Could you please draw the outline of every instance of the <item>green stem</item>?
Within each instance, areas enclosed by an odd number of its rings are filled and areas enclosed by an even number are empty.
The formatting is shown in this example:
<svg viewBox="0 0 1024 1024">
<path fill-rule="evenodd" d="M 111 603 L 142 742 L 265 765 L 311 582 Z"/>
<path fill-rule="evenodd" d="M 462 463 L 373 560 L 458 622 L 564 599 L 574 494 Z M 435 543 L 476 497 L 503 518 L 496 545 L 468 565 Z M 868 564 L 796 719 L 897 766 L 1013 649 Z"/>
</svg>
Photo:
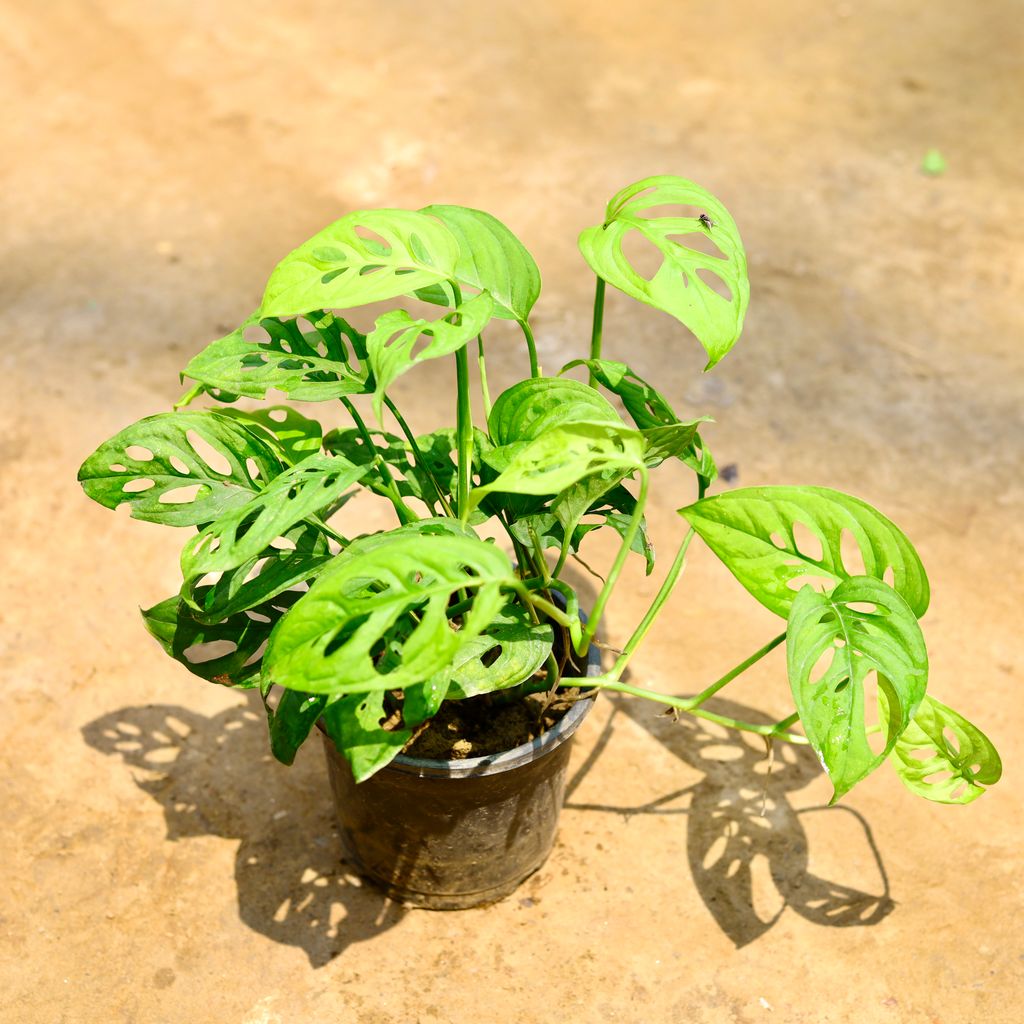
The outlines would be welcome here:
<svg viewBox="0 0 1024 1024">
<path fill-rule="evenodd" d="M 457 405 L 457 420 L 456 425 L 458 465 L 457 478 L 456 511 L 464 523 L 467 519 L 473 447 L 473 430 L 470 387 L 468 347 L 464 345 L 456 351 Z M 452 281 L 453 301 L 456 309 L 462 304 L 461 290 L 456 282 Z"/>
<path fill-rule="evenodd" d="M 393 478 L 387 465 L 378 453 L 374 459 L 375 464 L 385 485 L 387 496 L 394 507 L 401 524 L 405 525 L 417 521 L 418 517 L 403 501 L 398 491 Z M 372 437 L 357 409 L 348 397 L 343 396 L 341 400 L 351 417 L 361 437 L 370 450 L 376 452 L 376 447 L 373 442 Z"/>
<path fill-rule="evenodd" d="M 633 653 L 642 641 L 674 589 L 685 567 L 685 561 L 688 548 L 696 532 L 691 528 L 685 536 L 670 568 L 656 596 L 636 629 L 625 645 L 611 672 L 615 680 L 620 678 Z"/>
<path fill-rule="evenodd" d="M 689 704 L 688 710 L 698 707 L 738 676 L 785 641 L 787 633 L 782 632 L 746 659 L 704 690 L 692 698 L 688 698 Z"/>
<path fill-rule="evenodd" d="M 526 319 L 518 321 L 524 335 L 527 345 L 530 364 L 530 374 L 531 378 L 536 378 L 540 376 L 540 372 L 535 341 L 532 331 Z"/>
<path fill-rule="evenodd" d="M 478 367 L 485 420 L 489 419 L 491 408 L 491 403 L 487 380 L 484 349 L 483 334 L 481 333 L 478 337 L 477 341 L 478 345 Z"/>
<path fill-rule="evenodd" d="M 577 645 L 576 649 L 578 654 L 582 655 L 586 653 L 599 625 L 604 609 L 622 570 L 640 526 L 647 498 L 649 475 L 646 468 L 640 468 L 640 484 L 635 506 L 629 523 L 623 537 L 621 546 L 608 574 L 607 578 L 596 600 L 581 638 L 582 645 Z"/>
<path fill-rule="evenodd" d="M 384 399 L 385 404 L 396 420 L 412 451 L 416 462 L 423 470 L 427 476 L 437 496 L 438 500 L 448 517 L 453 517 L 453 511 L 422 452 L 419 447 L 415 437 L 404 418 L 393 401 L 385 394 Z"/>
<path fill-rule="evenodd" d="M 601 359 L 604 306 L 605 298 L 605 280 L 598 276 L 596 284 L 593 313 L 591 342 L 590 349 L 590 360 L 597 360 Z M 588 380 L 589 386 L 596 389 L 597 385 L 596 375 L 590 370 Z"/>
</svg>

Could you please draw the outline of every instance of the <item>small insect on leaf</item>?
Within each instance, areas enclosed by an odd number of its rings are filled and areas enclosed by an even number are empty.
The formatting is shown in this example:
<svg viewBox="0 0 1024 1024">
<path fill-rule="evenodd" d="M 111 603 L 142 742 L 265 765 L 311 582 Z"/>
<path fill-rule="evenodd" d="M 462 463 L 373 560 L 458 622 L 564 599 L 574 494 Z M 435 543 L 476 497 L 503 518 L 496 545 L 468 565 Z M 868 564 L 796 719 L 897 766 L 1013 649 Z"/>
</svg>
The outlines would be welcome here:
<svg viewBox="0 0 1024 1024">
<path fill-rule="evenodd" d="M 714 222 L 707 214 L 702 212 L 699 216 L 698 219 L 700 223 L 707 231 L 714 226 Z"/>
</svg>

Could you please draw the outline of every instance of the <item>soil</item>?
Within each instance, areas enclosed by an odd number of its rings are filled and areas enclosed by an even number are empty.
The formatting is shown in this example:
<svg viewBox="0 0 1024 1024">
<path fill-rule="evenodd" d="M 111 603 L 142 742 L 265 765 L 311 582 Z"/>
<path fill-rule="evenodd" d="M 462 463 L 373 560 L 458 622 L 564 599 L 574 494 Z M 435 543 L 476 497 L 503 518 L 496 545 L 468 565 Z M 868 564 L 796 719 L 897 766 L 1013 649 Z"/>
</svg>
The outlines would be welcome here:
<svg viewBox="0 0 1024 1024">
<path fill-rule="evenodd" d="M 571 707 L 571 702 L 563 700 L 551 702 L 546 694 L 533 694 L 505 706 L 498 705 L 487 695 L 456 701 L 445 701 L 438 713 L 402 752 L 413 757 L 436 760 L 458 760 L 505 752 L 533 740 L 555 725 Z M 571 689 L 566 694 L 570 699 L 578 694 L 579 690 Z"/>
<path fill-rule="evenodd" d="M 5 1024 L 328 1024 L 441 1024 L 486 1016 L 488 1024 L 770 1024 L 1018 1024 L 1024 992 L 1024 878 L 1019 870 L 1024 793 L 1020 551 L 1024 550 L 1024 211 L 1020 3 L 862 0 L 707 3 L 552 0 L 497 4 L 349 3 L 325 0 L 140 3 L 135 0 L 0 0 L 3 177 L 0 498 L 3 715 L 0 721 L 0 986 Z M 672 319 L 609 292 L 603 343 L 691 417 L 713 416 L 703 434 L 720 465 L 735 465 L 735 486 L 816 482 L 867 498 L 913 537 L 931 577 L 929 690 L 985 728 L 1004 756 L 1004 780 L 966 808 L 932 806 L 905 792 L 885 765 L 836 805 L 814 757 L 778 743 L 770 776 L 763 745 L 635 702 L 602 698 L 577 733 L 558 843 L 548 863 L 509 900 L 458 918 L 390 905 L 341 862 L 321 750 L 307 743 L 289 769 L 270 758 L 259 699 L 197 681 L 159 651 L 137 614 L 178 590 L 183 532 L 139 523 L 88 503 L 74 479 L 83 457 L 128 422 L 171 407 L 185 361 L 253 311 L 273 263 L 323 225 L 356 208 L 458 203 L 492 211 L 535 253 L 545 281 L 534 324 L 542 366 L 552 373 L 588 345 L 593 284 L 574 243 L 619 187 L 653 173 L 679 173 L 712 188 L 735 214 L 750 258 L 751 302 L 742 342 L 708 375 L 698 346 Z M 677 592 L 630 666 L 633 684 L 695 693 L 778 633 L 778 623 L 697 543 Z M 661 564 L 650 579 L 632 558 L 603 624 L 604 640 L 620 648 L 641 617 L 684 531 L 676 510 L 694 498 L 692 483 L 660 469 L 648 519 Z M 723 692 L 725 715 L 773 722 L 792 709 L 782 649 Z M 450 424 L 451 364 L 436 360 L 400 378 L 394 397 L 417 432 Z M 492 397 L 525 368 L 515 331 L 501 323 L 486 335 Z M 353 502 L 344 510 L 356 533 L 392 525 L 387 508 Z M 585 542 L 583 558 L 599 569 L 616 550 L 598 531 Z M 933 147 L 948 163 L 939 177 L 920 171 Z M 303 408 L 337 427 L 342 410 Z"/>
</svg>

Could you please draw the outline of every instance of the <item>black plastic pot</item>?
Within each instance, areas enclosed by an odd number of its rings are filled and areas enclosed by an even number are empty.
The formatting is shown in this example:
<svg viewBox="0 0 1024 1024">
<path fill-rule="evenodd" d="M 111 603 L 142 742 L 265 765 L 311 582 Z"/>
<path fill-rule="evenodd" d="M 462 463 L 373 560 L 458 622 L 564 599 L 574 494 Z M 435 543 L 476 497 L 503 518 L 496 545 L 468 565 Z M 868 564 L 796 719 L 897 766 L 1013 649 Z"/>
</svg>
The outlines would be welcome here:
<svg viewBox="0 0 1024 1024">
<path fill-rule="evenodd" d="M 431 909 L 463 909 L 501 900 L 544 863 L 552 848 L 563 801 L 572 736 L 592 705 L 593 698 L 576 702 L 556 725 L 540 737 L 504 753 L 463 760 L 424 760 L 401 755 L 365 782 L 356 784 L 347 762 L 327 736 L 321 731 L 346 856 L 358 870 L 396 900 Z M 600 674 L 600 652 L 592 646 L 587 661 L 587 676 Z"/>
</svg>

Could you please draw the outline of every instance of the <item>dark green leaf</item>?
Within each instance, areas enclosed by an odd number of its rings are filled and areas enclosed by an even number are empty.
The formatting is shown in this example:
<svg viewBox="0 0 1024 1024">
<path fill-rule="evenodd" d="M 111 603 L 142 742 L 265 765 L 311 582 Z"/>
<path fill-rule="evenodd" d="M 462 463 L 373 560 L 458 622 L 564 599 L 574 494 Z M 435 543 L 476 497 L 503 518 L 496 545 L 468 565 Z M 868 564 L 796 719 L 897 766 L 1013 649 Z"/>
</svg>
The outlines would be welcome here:
<svg viewBox="0 0 1024 1024">
<path fill-rule="evenodd" d="M 926 694 L 913 719 L 897 740 L 890 759 L 902 781 L 911 791 L 932 801 L 950 804 L 965 804 L 977 799 L 990 786 L 998 782 L 1002 772 L 1001 760 L 993 744 L 983 732 L 955 711 Z"/>
<path fill-rule="evenodd" d="M 456 268 L 456 277 L 459 283 L 491 293 L 497 305 L 495 315 L 508 319 L 527 320 L 541 290 L 540 273 L 530 253 L 510 230 L 490 214 L 470 208 L 446 205 L 431 205 L 420 212 L 436 217 L 445 224 L 459 242 L 460 254 Z M 448 305 L 448 299 L 442 296 L 441 302 Z"/>
<path fill-rule="evenodd" d="M 787 657 L 790 685 L 804 731 L 829 775 L 835 789 L 833 803 L 885 759 L 925 695 L 929 660 L 914 610 L 891 587 L 872 577 L 861 576 L 842 581 L 830 594 L 823 594 L 806 585 L 794 598 L 787 628 Z M 884 749 L 877 755 L 871 748 L 867 735 L 864 681 L 871 671 L 877 671 L 880 704 L 885 702 L 888 726 Z"/>
<path fill-rule="evenodd" d="M 925 571 L 910 541 L 893 523 L 860 499 L 823 487 L 759 487 L 741 489 L 699 501 L 678 511 L 754 597 L 776 614 L 787 617 L 796 594 L 789 583 L 805 576 L 824 578 L 829 586 L 859 574 L 843 564 L 841 542 L 845 530 L 860 551 L 865 574 L 880 580 L 891 568 L 894 587 L 920 618 L 928 608 L 929 588 Z M 823 551 L 800 551 L 795 535 L 795 524 L 803 524 L 817 539 Z"/>
<path fill-rule="evenodd" d="M 363 339 L 344 321 L 329 312 L 315 310 L 306 314 L 315 330 L 303 332 L 299 320 L 263 316 L 257 312 L 233 332 L 209 345 L 189 362 L 182 373 L 209 388 L 220 389 L 230 393 L 228 401 L 237 397 L 264 398 L 269 389 L 275 389 L 298 401 L 320 401 L 372 390 L 366 369 L 353 359 L 349 346 L 357 353 Z M 258 335 L 252 341 L 246 334 Z"/>
<path fill-rule="evenodd" d="M 314 309 L 344 309 L 390 299 L 455 277 L 460 247 L 451 232 L 434 218 L 412 211 L 385 209 L 352 213 L 319 232 L 283 259 L 270 276 L 261 305 L 261 316 L 301 316 Z"/>
<path fill-rule="evenodd" d="M 398 531 L 354 543 L 329 567 L 276 630 L 264 659 L 267 677 L 284 686 L 316 693 L 340 694 L 403 687 L 420 683 L 450 669 L 455 655 L 461 647 L 479 634 L 505 605 L 500 588 L 517 584 L 509 558 L 494 545 L 465 536 Z M 375 662 L 397 623 L 413 613 L 418 621 L 402 644 L 400 660 L 390 661 L 383 672 Z M 446 610 L 453 595 L 464 592 L 473 597 L 457 631 L 448 620 Z"/>
<path fill-rule="evenodd" d="M 224 512 L 246 503 L 283 469 L 283 462 L 271 444 L 241 423 L 216 411 L 184 411 L 147 417 L 126 428 L 98 448 L 81 466 L 77 477 L 89 497 L 110 509 L 129 502 L 133 518 L 175 526 L 193 526 L 211 521 Z"/>
<path fill-rule="evenodd" d="M 586 229 L 579 238 L 579 250 L 596 274 L 631 297 L 673 315 L 695 334 L 709 355 L 708 370 L 724 356 L 740 336 L 749 295 L 745 252 L 736 225 L 723 204 L 696 183 L 671 176 L 656 176 L 639 181 L 616 194 L 608 205 L 604 224 Z M 636 271 L 622 248 L 629 232 L 637 232 L 660 251 L 662 263 L 650 281 Z M 647 211 L 667 205 L 693 208 L 692 216 L 648 216 Z M 719 294 L 700 274 L 716 278 L 729 292 L 728 299 Z M 711 244 L 722 255 L 707 255 Z M 709 225 L 701 221 L 699 214 L 709 217 Z"/>
<path fill-rule="evenodd" d="M 348 760 L 356 782 L 362 782 L 392 761 L 412 736 L 409 729 L 384 729 L 383 724 L 388 717 L 384 706 L 385 692 L 377 691 L 347 695 L 328 702 L 323 715 L 325 729 L 338 750 Z"/>
<path fill-rule="evenodd" d="M 283 690 L 276 708 L 272 709 L 267 705 L 268 725 L 272 755 L 285 766 L 293 764 L 297 750 L 307 738 L 326 705 L 326 697 L 307 694 L 291 690 Z"/>
</svg>

